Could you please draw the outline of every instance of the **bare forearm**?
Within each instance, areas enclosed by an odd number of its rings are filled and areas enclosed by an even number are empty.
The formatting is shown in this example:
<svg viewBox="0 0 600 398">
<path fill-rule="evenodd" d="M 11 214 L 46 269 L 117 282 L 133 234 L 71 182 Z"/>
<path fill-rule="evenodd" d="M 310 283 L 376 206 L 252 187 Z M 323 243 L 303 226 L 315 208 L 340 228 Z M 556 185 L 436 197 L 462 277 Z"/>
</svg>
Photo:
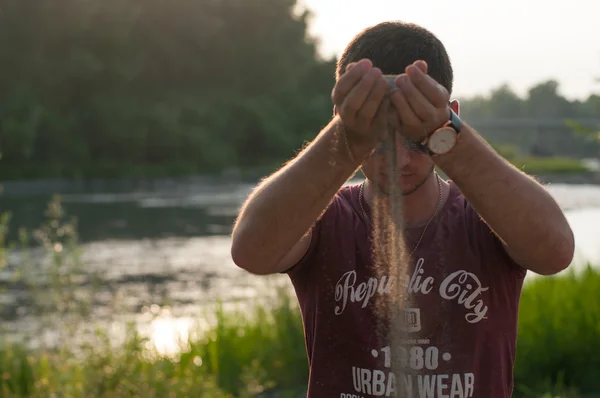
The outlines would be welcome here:
<svg viewBox="0 0 600 398">
<path fill-rule="evenodd" d="M 237 265 L 262 273 L 277 264 L 306 233 L 324 211 L 341 186 L 353 175 L 358 168 L 352 161 L 344 141 L 338 130 L 339 123 L 336 117 L 299 156 L 287 164 L 280 170 L 262 182 L 254 191 L 243 206 L 233 231 L 233 241 L 232 252 Z"/>
<path fill-rule="evenodd" d="M 505 244 L 511 257 L 525 267 L 535 272 L 546 274 L 557 272 L 567 266 L 571 259 L 573 250 L 573 236 L 567 221 L 557 203 L 545 189 L 537 182 L 511 165 L 494 151 L 473 129 L 465 125 L 455 148 L 448 154 L 436 157 L 436 164 L 455 182 L 478 213 Z"/>
</svg>

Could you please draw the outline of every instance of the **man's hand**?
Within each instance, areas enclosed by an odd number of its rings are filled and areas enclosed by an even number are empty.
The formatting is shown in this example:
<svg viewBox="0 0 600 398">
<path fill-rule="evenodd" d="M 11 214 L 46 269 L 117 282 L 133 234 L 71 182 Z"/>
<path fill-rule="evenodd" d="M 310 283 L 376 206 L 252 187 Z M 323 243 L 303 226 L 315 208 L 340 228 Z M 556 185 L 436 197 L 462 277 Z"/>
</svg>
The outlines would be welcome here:
<svg viewBox="0 0 600 398">
<path fill-rule="evenodd" d="M 373 66 L 370 60 L 364 59 L 356 63 L 352 63 L 348 65 L 345 72 L 339 79 L 332 91 L 332 100 L 342 123 L 344 138 L 348 140 L 351 154 L 354 159 L 363 160 L 375 147 L 387 130 L 387 124 L 385 111 L 389 108 L 389 100 L 387 99 L 388 83 L 383 79 L 381 70 Z"/>
<path fill-rule="evenodd" d="M 397 124 L 402 135 L 416 142 L 421 142 L 435 130 L 445 124 L 449 119 L 449 101 L 450 95 L 446 89 L 427 74 L 427 64 L 423 61 L 417 61 L 407 67 L 404 74 L 399 75 L 396 79 L 396 87 L 390 94 L 391 101 L 396 109 L 398 118 Z"/>
</svg>

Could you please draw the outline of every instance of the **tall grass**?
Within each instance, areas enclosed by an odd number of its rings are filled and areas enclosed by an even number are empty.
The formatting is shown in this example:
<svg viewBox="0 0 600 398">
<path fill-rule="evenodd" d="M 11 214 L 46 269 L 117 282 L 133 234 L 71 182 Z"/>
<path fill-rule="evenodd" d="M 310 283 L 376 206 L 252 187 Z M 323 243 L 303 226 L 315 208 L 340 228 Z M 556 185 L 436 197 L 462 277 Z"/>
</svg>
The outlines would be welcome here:
<svg viewBox="0 0 600 398">
<path fill-rule="evenodd" d="M 221 306 L 217 311 L 216 323 L 210 332 L 202 340 L 190 343 L 191 350 L 204 360 L 205 369 L 217 378 L 217 383 L 228 392 L 236 395 L 241 392 L 254 394 L 276 390 L 279 396 L 297 396 L 305 390 L 308 378 L 307 362 L 301 316 L 289 293 L 281 288 L 276 304 L 268 310 L 258 306 L 251 313 L 243 310 L 225 312 Z"/>
<path fill-rule="evenodd" d="M 115 346 L 103 332 L 98 332 L 95 340 L 84 344 L 82 350 L 75 350 L 68 342 L 55 349 L 30 351 L 19 345 L 4 345 L 0 350 L 0 397 L 7 397 L 188 397 L 254 397 L 276 391 L 278 397 L 299 397 L 304 392 L 307 381 L 307 364 L 303 341 L 302 323 L 298 311 L 292 304 L 289 293 L 281 291 L 278 303 L 268 311 L 259 306 L 253 311 L 242 310 L 225 312 L 220 306 L 213 327 L 201 337 L 191 339 L 183 344 L 181 353 L 174 356 L 163 356 L 148 347 L 146 338 L 141 337 L 133 325 L 129 327 L 125 344 Z"/>
<path fill-rule="evenodd" d="M 569 391 L 575 389 L 583 396 L 587 395 L 596 397 L 600 396 L 600 272 L 589 265 L 582 273 L 571 272 L 564 276 L 547 278 L 537 278 L 527 284 L 523 292 L 520 304 L 518 350 L 515 373 L 517 389 L 525 397 L 529 391 L 538 391 L 553 386 L 559 390 Z"/>
<path fill-rule="evenodd" d="M 78 305 L 68 304 L 73 298 L 77 283 L 74 275 L 85 272 L 77 261 L 76 231 L 62 221 L 64 214 L 55 202 L 43 235 L 35 234 L 49 253 L 51 260 L 47 269 L 48 278 L 29 277 L 24 285 L 37 299 L 32 304 L 52 311 L 54 324 L 68 322 L 72 327 L 61 331 L 59 345 L 31 349 L 25 344 L 10 343 L 0 335 L 0 397 L 71 397 L 76 398 L 177 397 L 238 398 L 261 397 L 301 397 L 306 390 L 308 375 L 301 316 L 295 300 L 287 290 L 281 289 L 269 306 L 261 304 L 229 310 L 220 304 L 209 318 L 213 322 L 206 332 L 191 335 L 181 346 L 181 352 L 174 356 L 166 356 L 149 347 L 148 342 L 133 325 L 129 325 L 124 344 L 114 342 L 101 330 L 85 340 L 77 339 L 75 322 L 85 323 L 89 318 L 86 299 L 73 299 Z M 579 398 L 600 397 L 600 272 L 589 267 L 584 273 L 536 279 L 526 284 L 522 294 L 515 376 L 515 398 Z M 0 268 L 6 263 L 7 244 L 4 240 L 8 220 L 6 216 L 0 224 Z"/>
<path fill-rule="evenodd" d="M 218 388 L 215 378 L 200 369 L 202 364 L 194 352 L 184 353 L 178 360 L 162 359 L 151 360 L 146 357 L 143 341 L 135 331 L 131 330 L 125 344 L 120 347 L 114 347 L 100 335 L 95 343 L 84 347 L 85 355 L 79 358 L 67 345 L 56 350 L 31 352 L 21 347 L 6 346 L 0 352 L 0 397 L 100 397 L 104 398 L 137 397 L 210 397 L 221 398 L 232 396 Z"/>
</svg>

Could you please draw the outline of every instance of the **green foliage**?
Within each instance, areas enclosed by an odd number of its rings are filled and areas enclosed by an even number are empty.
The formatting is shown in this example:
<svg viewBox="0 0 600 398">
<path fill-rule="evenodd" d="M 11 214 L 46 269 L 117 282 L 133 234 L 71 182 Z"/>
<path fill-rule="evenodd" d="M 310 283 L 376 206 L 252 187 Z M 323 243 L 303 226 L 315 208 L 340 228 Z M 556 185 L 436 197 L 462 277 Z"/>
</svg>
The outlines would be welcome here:
<svg viewBox="0 0 600 398">
<path fill-rule="evenodd" d="M 565 124 L 570 128 L 577 134 L 582 135 L 591 139 L 595 141 L 600 142 L 600 125 L 596 128 L 590 128 L 584 125 L 576 120 L 571 119 L 566 119 Z M 600 100 L 598 104 L 600 105 Z"/>
<path fill-rule="evenodd" d="M 95 344 L 86 346 L 83 356 L 77 357 L 74 352 L 66 348 L 54 351 L 36 352 L 29 351 L 19 346 L 7 345 L 0 350 L 0 397 L 38 397 L 65 396 L 77 398 L 92 397 L 120 398 L 131 397 L 148 397 L 153 398 L 202 396 L 220 398 L 232 397 L 217 387 L 214 376 L 202 371 L 198 357 L 193 353 L 183 354 L 179 361 L 164 358 L 153 361 L 144 358 L 144 340 L 131 328 L 127 340 L 122 347 L 113 347 L 106 337 L 99 334 Z"/>
<path fill-rule="evenodd" d="M 329 96 L 334 83 L 335 60 L 319 58 L 316 41 L 306 35 L 310 13 L 298 13 L 296 0 L 235 1 L 231 0 L 186 1 L 132 0 L 4 0 L 0 17 L 0 62 L 4 68 L 0 80 L 0 151 L 5 166 L 0 170 L 0 179 L 176 176 L 230 170 L 273 170 L 318 133 L 331 116 L 332 105 Z M 579 157 L 597 155 L 600 146 L 572 133 L 561 121 L 566 118 L 600 118 L 600 96 L 592 96 L 584 102 L 569 101 L 560 95 L 557 82 L 547 81 L 532 87 L 526 98 L 520 98 L 505 84 L 487 96 L 463 100 L 462 113 L 465 119 L 481 126 L 483 136 L 496 142 L 515 144 L 524 154 Z M 535 127 L 529 121 L 559 120 L 554 127 Z M 515 122 L 509 127 L 496 126 L 495 120 Z"/>
<path fill-rule="evenodd" d="M 218 383 L 224 390 L 237 396 L 241 393 L 257 393 L 270 389 L 297 395 L 305 389 L 308 379 L 307 362 L 301 316 L 299 311 L 288 291 L 281 289 L 275 307 L 254 306 L 254 310 L 249 312 L 243 309 L 226 311 L 220 306 L 216 312 L 216 326 L 205 335 L 205 340 L 191 343 L 191 350 L 198 353 L 203 360 L 203 365 L 209 373 L 216 375 Z"/>
<path fill-rule="evenodd" d="M 477 129 L 489 141 L 499 145 L 513 145 L 523 156 L 548 157 L 569 157 L 573 158 L 596 157 L 600 156 L 600 140 L 596 141 L 589 135 L 582 134 L 573 128 L 574 123 L 583 129 L 591 129 L 595 132 L 600 124 L 600 95 L 591 95 L 584 101 L 569 101 L 561 95 L 558 82 L 550 80 L 538 84 L 530 88 L 526 96 L 520 97 L 507 85 L 503 85 L 486 96 L 479 96 L 461 101 L 461 116 Z"/>
<path fill-rule="evenodd" d="M 583 396 L 598 396 L 600 389 L 598 382 L 600 371 L 600 358 L 594 354 L 600 352 L 600 274 L 597 269 L 589 267 L 579 274 L 571 273 L 562 277 L 539 278 L 528 283 L 524 288 L 520 304 L 518 352 L 515 370 L 515 384 L 524 397 L 528 397 L 527 391 L 542 391 L 551 386 L 562 387 L 563 392 L 575 388 Z"/>
<path fill-rule="evenodd" d="M 561 157 L 546 157 L 524 156 L 520 153 L 519 148 L 514 144 L 493 144 L 494 149 L 507 160 L 518 168 L 530 174 L 538 175 L 559 174 L 574 174 L 589 173 L 590 171 L 586 165 L 581 161 L 577 159 Z"/>
<path fill-rule="evenodd" d="M 518 148 L 517 146 L 510 144 L 500 144 L 496 145 L 493 145 L 494 149 L 502 156 L 511 163 L 515 158 L 517 158 L 519 153 Z"/>
<path fill-rule="evenodd" d="M 8 233 L 11 214 L 8 212 L 0 213 L 0 272 L 7 264 L 7 237 Z"/>
<path fill-rule="evenodd" d="M 315 42 L 306 35 L 309 13 L 297 14 L 295 0 L 263 0 L 256 2 L 225 0 L 202 1 L 114 0 L 83 2 L 76 0 L 8 0 L 3 3 L 0 15 L 0 61 L 4 68 L 0 81 L 0 142 L 4 163 L 0 178 L 67 177 L 170 175 L 213 172 L 232 167 L 255 167 L 281 160 L 314 134 L 331 114 L 329 94 L 333 81 L 333 61 L 318 59 Z"/>
<path fill-rule="evenodd" d="M 582 173 L 586 173 L 590 171 L 582 162 L 577 159 L 554 157 L 514 157 L 511 161 L 515 166 L 530 174 L 535 174 L 539 175 L 544 174 L 559 174 Z"/>
</svg>

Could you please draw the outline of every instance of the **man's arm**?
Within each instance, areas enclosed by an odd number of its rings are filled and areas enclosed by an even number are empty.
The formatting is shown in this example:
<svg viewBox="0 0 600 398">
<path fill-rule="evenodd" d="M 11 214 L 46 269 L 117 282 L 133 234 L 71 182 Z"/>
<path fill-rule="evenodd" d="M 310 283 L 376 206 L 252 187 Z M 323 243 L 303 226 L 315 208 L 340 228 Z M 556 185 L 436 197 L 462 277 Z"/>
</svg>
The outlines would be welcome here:
<svg viewBox="0 0 600 398">
<path fill-rule="evenodd" d="M 332 98 L 337 114 L 331 122 L 301 154 L 259 185 L 249 197 L 242 208 L 233 229 L 231 254 L 234 261 L 238 266 L 256 274 L 270 274 L 284 271 L 297 263 L 308 251 L 311 236 L 309 230 L 327 208 L 329 204 L 342 185 L 355 173 L 359 166 L 371 153 L 377 141 L 377 134 L 385 120 L 387 107 L 384 99 L 389 85 L 382 77 L 382 72 L 367 59 L 348 65 L 345 72 L 338 80 L 332 92 Z"/>
<path fill-rule="evenodd" d="M 264 181 L 254 190 L 243 206 L 233 229 L 231 254 L 234 262 L 240 267 L 256 274 L 268 274 L 282 272 L 294 265 L 305 255 L 310 243 L 310 229 L 327 207 L 339 189 L 356 171 L 357 165 L 351 161 L 348 150 L 339 136 L 340 120 L 337 116 L 300 155 Z"/>
<path fill-rule="evenodd" d="M 464 124 L 457 143 L 449 153 L 434 157 L 434 161 L 457 185 L 476 211 L 501 240 L 511 258 L 523 267 L 539 274 L 550 275 L 561 271 L 568 267 L 574 255 L 574 237 L 567 220 L 556 202 L 546 190 L 534 180 L 511 165 L 499 155 L 468 124 Z M 423 61 L 418 61 L 406 68 L 406 72 L 396 79 L 397 89 L 391 94 L 392 102 L 397 110 L 403 134 L 419 142 L 423 140 L 423 132 L 432 132 L 448 121 L 449 92 L 427 74 L 427 64 Z"/>
<path fill-rule="evenodd" d="M 434 161 L 457 185 L 476 211 L 501 240 L 511 258 L 523 267 L 539 274 L 546 275 L 554 274 L 567 268 L 572 260 L 574 251 L 574 237 L 566 218 L 556 202 L 543 186 L 510 164 L 483 140 L 475 130 L 464 123 L 456 145 L 448 154 L 434 156 Z"/>
</svg>

